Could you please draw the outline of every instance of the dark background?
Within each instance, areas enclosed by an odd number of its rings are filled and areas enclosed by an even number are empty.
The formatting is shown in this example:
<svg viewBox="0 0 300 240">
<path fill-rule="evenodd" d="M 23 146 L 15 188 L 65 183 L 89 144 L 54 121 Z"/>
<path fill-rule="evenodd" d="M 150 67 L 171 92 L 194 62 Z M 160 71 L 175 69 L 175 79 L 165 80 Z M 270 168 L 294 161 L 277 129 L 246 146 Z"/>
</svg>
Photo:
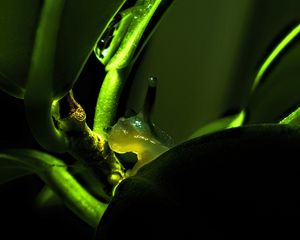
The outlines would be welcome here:
<svg viewBox="0 0 300 240">
<path fill-rule="evenodd" d="M 243 106 L 248 101 L 248 91 L 260 63 L 291 25 L 298 21 L 300 14 L 300 2 L 295 0 L 276 1 L 266 0 L 177 0 L 168 12 L 137 65 L 137 69 L 127 105 L 139 111 L 146 89 L 147 79 L 151 74 L 159 78 L 157 101 L 154 116 L 155 123 L 172 135 L 177 142 L 181 142 L 195 130 L 226 112 Z M 1 222 L 0 229 L 1 239 L 59 239 L 65 237 L 76 239 L 90 239 L 93 231 L 65 208 L 53 209 L 42 211 L 35 209 L 34 204 L 35 197 L 44 184 L 36 176 L 29 176 L 15 181 L 0 187 L 0 212 Z M 31 148 L 42 150 L 32 137 L 27 125 L 22 100 L 15 99 L 1 92 L 0 96 L 1 106 L 1 133 L 0 148 L 12 147 Z M 90 124 L 92 119 L 96 93 L 103 77 L 101 68 L 94 58 L 90 58 L 75 89 L 79 101 L 86 109 Z M 276 110 L 276 102 L 261 103 L 265 118 L 257 113 L 256 121 L 272 121 L 278 114 Z"/>
</svg>

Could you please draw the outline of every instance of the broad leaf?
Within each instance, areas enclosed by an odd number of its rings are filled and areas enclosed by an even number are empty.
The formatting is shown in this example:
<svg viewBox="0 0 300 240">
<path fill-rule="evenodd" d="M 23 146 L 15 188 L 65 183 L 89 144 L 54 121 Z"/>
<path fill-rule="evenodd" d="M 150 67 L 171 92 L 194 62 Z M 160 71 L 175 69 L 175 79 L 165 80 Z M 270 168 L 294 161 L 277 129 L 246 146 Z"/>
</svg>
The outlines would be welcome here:
<svg viewBox="0 0 300 240">
<path fill-rule="evenodd" d="M 33 44 L 36 28 L 38 24 L 39 16 L 43 1 L 41 0 L 30 0 L 26 1 L 18 0 L 4 0 L 0 2 L 0 27 L 1 31 L 0 46 L 0 89 L 2 89 L 11 95 L 21 98 L 24 96 L 24 91 L 26 84 L 28 71 L 30 64 Z"/>
<path fill-rule="evenodd" d="M 54 82 L 55 86 L 54 93 L 60 96 L 66 93 L 73 85 L 92 50 L 97 40 L 104 31 L 112 18 L 123 4 L 126 0 L 117 0 L 113 1 L 107 0 L 99 0 L 77 1 L 65 0 L 62 15 L 59 24 L 59 32 L 55 40 L 56 44 L 56 48 L 54 52 L 55 57 L 54 62 L 54 68 L 50 72 L 46 72 L 47 77 L 55 78 Z M 0 41 L 0 88 L 11 95 L 16 97 L 23 98 L 32 59 L 33 48 L 35 47 L 36 36 L 36 32 L 39 26 L 41 11 L 46 1 L 41 1 L 31 0 L 27 1 L 17 0 L 5 0 L 0 2 L 0 26 L 2 34 Z M 42 66 L 48 61 L 45 58 L 37 67 Z M 40 81 L 44 81 L 42 77 Z"/>
<path fill-rule="evenodd" d="M 106 0 L 75 1 L 66 0 L 56 1 L 46 0 L 41 11 L 37 30 L 35 36 L 31 62 L 26 86 L 25 101 L 25 108 L 29 125 L 34 136 L 41 146 L 50 151 L 59 152 L 66 152 L 68 148 L 68 141 L 64 134 L 55 127 L 52 116 L 55 106 L 55 100 L 64 96 L 73 86 L 84 64 L 95 45 L 97 40 L 125 0 L 112 1 Z"/>
<path fill-rule="evenodd" d="M 84 0 L 76 1 L 68 0 L 65 4 L 58 37 L 55 64 L 55 95 L 64 94 L 71 88 L 92 51 L 97 41 L 103 33 L 111 20 L 116 13 L 126 0 L 87 0 L 89 1 Z"/>
<path fill-rule="evenodd" d="M 273 223 L 268 224 L 264 221 L 261 226 L 257 221 L 252 222 L 248 219 L 257 219 L 257 216 L 300 216 L 299 195 L 297 190 L 300 183 L 298 154 L 300 145 L 300 128 L 279 124 L 234 128 L 198 138 L 184 143 L 168 151 L 152 162 L 140 169 L 136 176 L 126 179 L 119 185 L 115 196 L 100 222 L 98 229 L 98 239 L 105 240 L 118 239 L 131 229 L 130 239 L 209 239 L 221 239 L 225 236 L 234 236 L 238 234 L 237 240 L 246 234 L 256 236 L 261 229 L 268 235 L 275 230 Z"/>
</svg>

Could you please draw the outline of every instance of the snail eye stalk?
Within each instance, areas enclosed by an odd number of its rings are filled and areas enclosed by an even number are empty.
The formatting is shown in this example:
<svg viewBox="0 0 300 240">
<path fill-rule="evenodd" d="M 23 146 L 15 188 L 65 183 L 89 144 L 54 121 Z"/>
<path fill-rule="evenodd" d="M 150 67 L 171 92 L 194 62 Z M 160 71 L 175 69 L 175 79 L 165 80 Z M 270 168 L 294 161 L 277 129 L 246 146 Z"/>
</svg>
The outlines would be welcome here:
<svg viewBox="0 0 300 240">
<path fill-rule="evenodd" d="M 148 125 L 153 125 L 151 121 L 151 116 L 153 112 L 155 102 L 156 98 L 157 86 L 157 78 L 152 76 L 148 78 L 148 87 L 146 95 L 144 102 L 143 108 L 142 112 L 144 120 Z"/>
</svg>

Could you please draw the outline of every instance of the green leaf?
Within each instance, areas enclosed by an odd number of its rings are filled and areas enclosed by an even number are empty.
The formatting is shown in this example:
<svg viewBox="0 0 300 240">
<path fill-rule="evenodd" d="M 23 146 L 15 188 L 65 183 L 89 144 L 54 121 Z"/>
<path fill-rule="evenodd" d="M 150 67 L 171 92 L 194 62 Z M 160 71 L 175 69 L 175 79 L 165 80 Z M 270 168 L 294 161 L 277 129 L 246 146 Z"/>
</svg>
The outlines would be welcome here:
<svg viewBox="0 0 300 240">
<path fill-rule="evenodd" d="M 218 131 L 223 130 L 229 128 L 238 127 L 242 125 L 244 121 L 245 117 L 245 113 L 246 112 L 242 111 L 240 113 L 221 118 L 214 121 L 202 127 L 194 132 L 188 139 L 192 139 L 193 138 L 202 136 L 208 134 Z"/>
<path fill-rule="evenodd" d="M 10 95 L 20 98 L 24 98 L 24 90 L 26 86 L 28 72 L 31 59 L 32 50 L 35 33 L 38 22 L 40 12 L 43 0 L 30 0 L 26 1 L 18 0 L 4 0 L 0 2 L 0 27 L 1 31 L 0 46 L 0 89 L 2 89 Z"/>
<path fill-rule="evenodd" d="M 287 116 L 282 119 L 281 119 L 279 123 L 282 124 L 290 124 L 299 125 L 300 123 L 300 109 L 299 107 Z"/>
<path fill-rule="evenodd" d="M 297 77 L 300 73 L 297 72 L 297 59 L 300 55 L 300 45 L 299 41 L 300 29 L 300 23 L 292 27 L 286 35 L 279 40 L 277 44 L 263 62 L 258 70 L 251 89 L 250 104 L 248 111 L 250 114 L 249 123 L 258 122 L 266 122 L 279 121 L 279 119 L 286 116 L 286 112 L 290 110 L 296 103 L 300 102 L 300 100 L 295 93 L 295 90 L 293 94 L 293 89 L 299 87 L 300 85 L 297 80 Z M 291 121 L 290 117 L 289 120 L 285 119 L 285 121 Z"/>
<path fill-rule="evenodd" d="M 250 99 L 248 107 L 249 116 L 248 123 L 269 122 L 278 122 L 283 117 L 285 117 L 290 109 L 294 109 L 300 102 L 299 91 L 300 87 L 300 83 L 299 79 L 300 75 L 300 61 L 299 63 L 300 55 L 300 42 L 297 38 L 289 47 L 289 49 L 282 53 L 282 57 L 278 60 L 278 64 L 273 67 L 259 87 L 253 94 Z"/>
<path fill-rule="evenodd" d="M 55 48 L 50 50 L 55 55 L 55 59 L 41 59 L 36 67 L 43 69 L 47 61 L 53 61 L 54 65 L 50 64 L 50 71 L 45 71 L 47 77 L 55 78 L 53 81 L 55 86 L 54 93 L 55 96 L 61 96 L 71 89 L 99 37 L 103 32 L 114 15 L 126 0 L 101 0 L 75 1 L 68 0 L 64 1 L 60 1 L 63 5 L 62 17 L 59 21 L 57 39 L 48 38 L 40 50 L 47 52 L 47 45 L 52 47 L 52 43 L 47 44 L 47 41 L 55 41 Z M 46 1 L 36 0 L 23 1 L 21 0 L 5 0 L 0 2 L 0 26 L 2 34 L 0 41 L 0 88 L 11 95 L 19 98 L 23 98 L 28 78 L 29 69 L 31 64 L 33 51 L 35 47 L 36 41 L 35 37 L 39 26 L 41 11 Z M 44 77 L 39 80 L 44 82 Z M 48 57 L 46 53 L 45 57 Z"/>
<path fill-rule="evenodd" d="M 132 229 L 131 239 L 158 239 L 221 239 L 225 236 L 233 236 L 237 230 L 237 226 L 243 233 L 258 232 L 257 225 L 248 224 L 250 218 L 260 216 L 300 216 L 299 197 L 298 188 L 300 180 L 298 174 L 300 166 L 298 159 L 300 143 L 300 128 L 294 126 L 273 124 L 233 128 L 191 140 L 171 149 L 152 162 L 140 169 L 137 175 L 123 181 L 118 187 L 115 195 L 99 224 L 97 235 L 97 239 L 102 240 L 118 239 L 122 237 L 126 229 Z M 266 227 L 264 221 L 263 230 Z M 268 234 L 269 230 L 264 230 Z"/>
<path fill-rule="evenodd" d="M 92 0 L 84 1 L 86 0 L 77 1 L 69 0 L 66 1 L 60 25 L 60 29 L 58 34 L 56 51 L 54 79 L 55 91 L 55 95 L 62 95 L 72 88 L 73 85 L 89 56 L 92 52 L 97 41 L 104 32 L 112 19 L 126 0 Z"/>
<path fill-rule="evenodd" d="M 57 104 L 54 104 L 55 97 L 54 92 L 54 77 L 53 73 L 55 69 L 55 62 L 57 38 L 59 31 L 65 0 L 56 1 L 46 0 L 41 11 L 39 24 L 36 32 L 28 78 L 24 100 L 27 119 L 33 135 L 39 144 L 49 151 L 66 152 L 68 147 L 68 140 L 62 131 L 58 130 L 54 124 L 52 111 L 57 110 Z M 42 95 L 41 93 L 42 89 L 46 89 Z"/>
<path fill-rule="evenodd" d="M 34 136 L 41 146 L 50 151 L 59 152 L 66 152 L 68 149 L 68 140 L 62 131 L 58 130 L 53 121 L 52 115 L 57 103 L 56 100 L 64 96 L 73 86 L 85 62 L 92 51 L 98 38 L 106 28 L 108 23 L 124 2 L 124 0 L 113 1 L 105 0 L 76 1 L 76 2 L 65 0 L 56 1 L 46 0 L 41 11 L 40 18 L 35 37 L 25 97 L 25 107 L 29 125 Z"/>
<path fill-rule="evenodd" d="M 281 54 L 291 45 L 296 41 L 299 36 L 300 32 L 300 24 L 299 24 L 291 30 L 278 44 L 270 54 L 265 60 L 259 70 L 254 80 L 251 91 L 255 91 L 256 89 L 261 83 L 263 79 L 270 69 L 279 59 Z"/>
<path fill-rule="evenodd" d="M 288 0 L 283 3 L 279 1 L 265 0 L 263 1 L 256 0 L 247 2 L 251 2 L 252 8 L 249 8 L 247 19 L 241 27 L 245 30 L 239 41 L 238 56 L 236 60 L 235 73 L 233 77 L 233 85 L 229 86 L 236 86 L 230 91 L 229 98 L 229 108 L 240 106 L 244 107 L 247 103 L 249 99 L 249 94 L 254 80 L 257 76 L 259 70 L 266 60 L 271 54 L 278 44 L 300 23 L 299 20 L 300 15 L 298 9 L 300 6 L 300 2 L 292 0 Z M 251 112 L 255 107 L 260 108 L 259 112 L 265 112 L 264 116 L 258 117 L 259 113 L 255 109 L 253 115 L 250 111 L 249 120 L 250 123 L 266 122 L 278 122 L 281 117 L 278 116 L 286 110 L 286 107 L 275 109 L 278 102 L 284 100 L 279 97 L 269 100 L 269 96 L 259 93 L 262 89 L 257 89 L 258 91 L 252 96 L 256 99 L 256 94 L 260 95 L 262 101 L 256 101 L 251 98 Z M 268 68 L 261 82 L 261 87 L 268 83 L 273 72 L 278 66 L 287 53 L 292 50 L 294 42 L 280 53 L 278 58 Z M 282 79 L 286 84 L 282 90 L 288 98 L 290 97 L 288 91 L 285 87 L 291 83 L 291 79 L 286 78 Z M 293 99 L 286 99 L 292 103 Z M 272 85 L 278 85 L 274 81 Z M 295 41 L 299 41 L 298 36 Z M 270 109 L 270 117 L 268 114 Z M 294 96 L 294 91 L 291 96 Z M 272 97 L 274 96 L 272 92 Z"/>
</svg>

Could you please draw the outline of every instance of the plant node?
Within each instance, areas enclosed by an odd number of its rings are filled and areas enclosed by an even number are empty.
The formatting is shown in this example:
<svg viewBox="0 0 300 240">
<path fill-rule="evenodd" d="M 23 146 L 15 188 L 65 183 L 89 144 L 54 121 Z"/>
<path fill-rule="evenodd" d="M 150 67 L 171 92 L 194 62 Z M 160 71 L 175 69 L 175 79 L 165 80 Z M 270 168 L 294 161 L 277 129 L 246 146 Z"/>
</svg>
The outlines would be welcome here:
<svg viewBox="0 0 300 240">
<path fill-rule="evenodd" d="M 69 154 L 79 161 L 99 179 L 103 186 L 104 192 L 110 196 L 112 195 L 112 189 L 121 181 L 125 178 L 125 169 L 110 149 L 106 141 L 101 136 L 90 129 L 86 122 L 86 115 L 84 109 L 76 101 L 72 93 L 68 93 L 60 102 L 60 118 L 58 121 L 59 128 L 66 133 L 69 140 Z"/>
</svg>

